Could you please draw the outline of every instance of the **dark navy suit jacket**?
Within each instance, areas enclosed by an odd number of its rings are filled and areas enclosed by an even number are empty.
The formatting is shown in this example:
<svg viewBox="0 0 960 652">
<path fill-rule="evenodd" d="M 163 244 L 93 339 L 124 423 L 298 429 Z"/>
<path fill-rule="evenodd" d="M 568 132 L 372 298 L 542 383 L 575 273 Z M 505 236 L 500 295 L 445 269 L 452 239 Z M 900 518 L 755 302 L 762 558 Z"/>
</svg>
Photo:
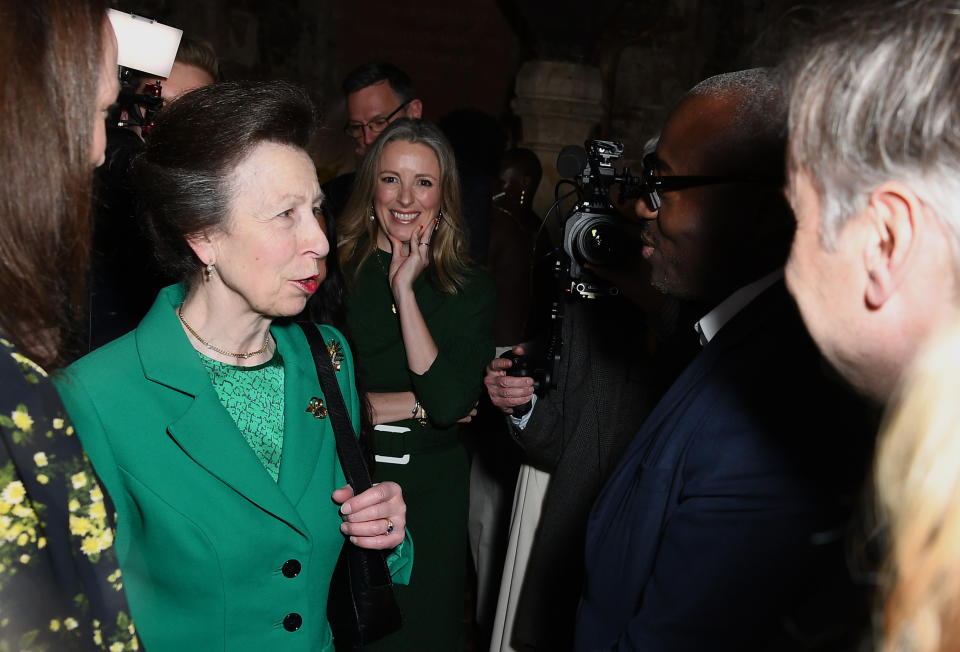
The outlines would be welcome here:
<svg viewBox="0 0 960 652">
<path fill-rule="evenodd" d="M 806 333 L 784 285 L 780 281 L 751 302 L 718 332 L 676 381 L 645 422 L 593 507 L 586 542 L 586 581 L 577 621 L 576 650 L 702 651 L 766 649 L 800 611 L 818 607 L 818 593 L 836 596 L 835 586 L 848 586 L 841 533 L 870 457 L 872 432 L 861 408 L 834 379 Z"/>
</svg>

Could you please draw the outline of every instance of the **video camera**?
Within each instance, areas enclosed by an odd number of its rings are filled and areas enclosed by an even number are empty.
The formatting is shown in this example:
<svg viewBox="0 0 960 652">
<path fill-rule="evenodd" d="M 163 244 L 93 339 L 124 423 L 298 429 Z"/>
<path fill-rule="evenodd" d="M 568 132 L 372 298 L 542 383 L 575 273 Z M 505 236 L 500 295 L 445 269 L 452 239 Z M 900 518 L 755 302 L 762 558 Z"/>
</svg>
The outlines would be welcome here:
<svg viewBox="0 0 960 652">
<path fill-rule="evenodd" d="M 562 148 L 557 160 L 557 169 L 564 183 L 572 183 L 578 196 L 577 202 L 562 223 L 562 250 L 557 251 L 556 270 L 561 294 L 553 303 L 550 316 L 550 327 L 543 343 L 539 341 L 523 344 L 526 352 L 522 357 L 508 351 L 501 356 L 510 359 L 513 364 L 506 372 L 511 376 L 532 376 L 536 393 L 541 395 L 557 386 L 556 372 L 562 351 L 562 324 L 565 300 L 578 298 L 587 299 L 619 295 L 619 289 L 594 275 L 585 265 L 612 267 L 620 266 L 638 253 L 630 244 L 634 241 L 628 231 L 626 222 L 610 200 L 610 190 L 616 184 L 620 184 L 620 199 L 640 197 L 644 188 L 642 178 L 631 176 L 627 167 L 619 174 L 613 164 L 623 156 L 623 143 L 607 140 L 587 140 L 584 148 L 572 145 Z M 514 408 L 513 414 L 520 417 L 530 409 L 530 403 Z M 550 210 L 560 205 L 561 196 Z"/>
<path fill-rule="evenodd" d="M 613 185 L 620 184 L 620 198 L 639 197 L 643 186 L 641 178 L 630 175 L 627 167 L 619 174 L 612 163 L 622 157 L 624 149 L 621 142 L 607 140 L 587 140 L 584 149 L 574 145 L 564 147 L 557 158 L 557 169 L 560 176 L 576 186 L 578 200 L 564 221 L 562 229 L 563 256 L 560 262 L 561 272 L 566 277 L 570 294 L 589 299 L 619 294 L 616 287 L 592 274 L 584 265 L 588 264 L 609 267 L 621 265 L 633 254 L 624 219 L 616 209 L 610 199 L 610 191 Z"/>
<path fill-rule="evenodd" d="M 108 117 L 110 126 L 140 126 L 143 133 L 149 133 L 155 114 L 162 108 L 161 85 L 159 79 L 168 77 L 176 56 L 183 30 L 158 23 L 154 20 L 133 14 L 129 14 L 108 8 L 108 16 L 118 40 L 118 59 L 121 90 L 115 106 Z M 143 79 L 154 79 L 153 83 L 147 83 L 141 91 L 139 87 Z"/>
<path fill-rule="evenodd" d="M 161 81 L 159 79 L 145 84 L 142 92 L 137 92 L 141 82 L 142 78 L 129 68 L 121 68 L 120 75 L 121 90 L 116 102 L 108 117 L 110 125 L 120 127 L 133 126 L 140 127 L 143 134 L 148 136 L 154 123 L 155 116 L 159 112 L 163 105 Z"/>
</svg>

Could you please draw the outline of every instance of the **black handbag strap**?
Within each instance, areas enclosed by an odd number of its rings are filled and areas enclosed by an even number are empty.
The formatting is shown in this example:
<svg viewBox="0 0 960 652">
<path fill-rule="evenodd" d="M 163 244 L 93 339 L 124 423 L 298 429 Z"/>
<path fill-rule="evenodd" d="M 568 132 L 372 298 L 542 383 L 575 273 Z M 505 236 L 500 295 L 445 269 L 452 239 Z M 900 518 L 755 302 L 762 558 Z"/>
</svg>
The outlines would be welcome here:
<svg viewBox="0 0 960 652">
<path fill-rule="evenodd" d="M 347 481 L 353 489 L 355 494 L 361 493 L 372 486 L 370 474 L 364 462 L 364 457 L 354 430 L 348 416 L 348 412 L 333 369 L 330 354 L 315 324 L 298 322 L 306 337 L 312 353 L 320 385 L 327 402 L 327 411 L 334 430 L 338 455 Z"/>
</svg>

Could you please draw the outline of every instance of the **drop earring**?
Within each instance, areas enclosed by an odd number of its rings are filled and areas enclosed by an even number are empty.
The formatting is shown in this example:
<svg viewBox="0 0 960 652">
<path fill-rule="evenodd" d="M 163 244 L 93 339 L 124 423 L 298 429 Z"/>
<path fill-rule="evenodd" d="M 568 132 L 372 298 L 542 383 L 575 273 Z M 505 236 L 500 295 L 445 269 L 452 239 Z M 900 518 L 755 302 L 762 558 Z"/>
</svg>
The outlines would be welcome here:
<svg viewBox="0 0 960 652">
<path fill-rule="evenodd" d="M 522 189 L 521 192 L 520 198 L 520 202 L 519 202 L 521 206 L 524 204 L 525 200 L 525 190 Z"/>
<path fill-rule="evenodd" d="M 212 277 L 215 267 L 213 263 L 209 263 L 204 270 L 205 280 L 209 281 Z"/>
</svg>

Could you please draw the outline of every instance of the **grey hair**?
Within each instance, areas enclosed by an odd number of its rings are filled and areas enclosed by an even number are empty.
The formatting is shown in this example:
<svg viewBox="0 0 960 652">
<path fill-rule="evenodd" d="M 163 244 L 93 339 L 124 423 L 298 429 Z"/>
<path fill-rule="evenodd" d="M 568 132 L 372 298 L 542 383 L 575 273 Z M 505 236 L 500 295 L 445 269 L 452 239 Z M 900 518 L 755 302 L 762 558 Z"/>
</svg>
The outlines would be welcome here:
<svg viewBox="0 0 960 652">
<path fill-rule="evenodd" d="M 952 236 L 951 245 L 956 253 L 960 239 L 960 110 L 960 8 L 956 0 L 888 0 L 859 7 L 856 12 L 838 16 L 836 22 L 808 45 L 791 56 L 786 65 L 790 89 L 788 166 L 792 173 L 805 172 L 819 195 L 821 219 L 820 238 L 824 248 L 832 249 L 845 222 L 865 208 L 871 191 L 886 180 L 899 180 L 910 186 L 923 203 L 936 214 Z"/>
</svg>

